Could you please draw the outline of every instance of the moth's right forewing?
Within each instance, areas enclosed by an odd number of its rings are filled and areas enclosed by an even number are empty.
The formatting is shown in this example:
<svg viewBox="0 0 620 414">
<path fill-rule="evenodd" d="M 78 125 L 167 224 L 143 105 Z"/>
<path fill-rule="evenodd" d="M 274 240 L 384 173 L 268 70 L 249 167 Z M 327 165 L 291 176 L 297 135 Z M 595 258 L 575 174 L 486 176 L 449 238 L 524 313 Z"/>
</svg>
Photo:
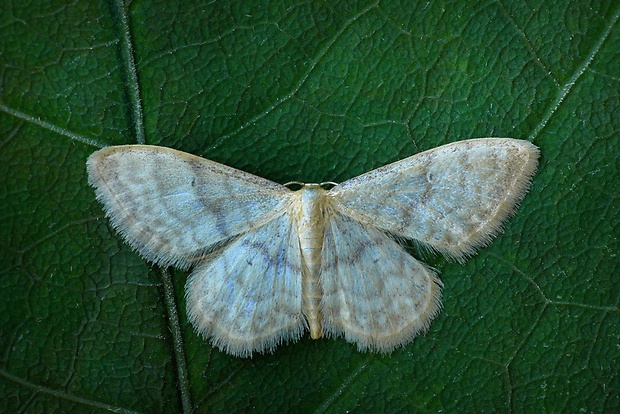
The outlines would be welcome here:
<svg viewBox="0 0 620 414">
<path fill-rule="evenodd" d="M 539 153 L 537 147 L 526 141 L 504 138 L 484 138 L 457 142 L 426 151 L 354 178 L 334 188 L 329 192 L 337 207 L 345 214 L 363 223 L 375 226 L 394 234 L 419 241 L 435 249 L 458 259 L 473 253 L 475 248 L 488 242 L 501 228 L 502 222 L 512 214 L 529 186 L 530 180 L 536 169 Z"/>
<path fill-rule="evenodd" d="M 269 222 L 284 212 L 291 193 L 286 187 L 270 181 L 218 163 L 169 148 L 139 145 L 106 147 L 91 155 L 87 163 L 89 182 L 95 189 L 96 193 L 113 225 L 133 248 L 147 259 L 161 265 L 174 265 L 185 268 L 190 266 L 215 244 Z"/>
</svg>

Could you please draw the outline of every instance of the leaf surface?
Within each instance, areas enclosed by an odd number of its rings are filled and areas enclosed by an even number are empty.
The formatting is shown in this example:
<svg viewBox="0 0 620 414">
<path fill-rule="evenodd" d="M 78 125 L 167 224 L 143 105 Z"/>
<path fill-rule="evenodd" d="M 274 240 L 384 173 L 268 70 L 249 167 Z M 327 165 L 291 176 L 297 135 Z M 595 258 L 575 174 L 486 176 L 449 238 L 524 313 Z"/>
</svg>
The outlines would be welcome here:
<svg viewBox="0 0 620 414">
<path fill-rule="evenodd" d="M 419 2 L 373 1 L 279 2 L 251 6 L 249 2 L 56 2 L 12 2 L 0 15 L 0 363 L 0 408 L 7 412 L 219 412 L 362 412 L 375 411 L 554 412 L 573 411 L 614 412 L 620 409 L 619 285 L 620 181 L 617 154 L 620 143 L 620 6 L 615 2 Z M 422 253 L 422 259 L 442 272 L 444 309 L 427 334 L 389 355 L 362 353 L 343 340 L 309 340 L 280 346 L 275 353 L 242 360 L 220 353 L 195 334 L 186 319 L 183 287 L 188 273 L 153 268 L 133 252 L 110 227 L 86 180 L 85 160 L 99 147 L 137 142 L 174 147 L 280 182 L 342 181 L 411 154 L 457 140 L 490 136 L 526 138 L 541 147 L 541 164 L 530 192 L 502 235 L 463 265 Z"/>
</svg>

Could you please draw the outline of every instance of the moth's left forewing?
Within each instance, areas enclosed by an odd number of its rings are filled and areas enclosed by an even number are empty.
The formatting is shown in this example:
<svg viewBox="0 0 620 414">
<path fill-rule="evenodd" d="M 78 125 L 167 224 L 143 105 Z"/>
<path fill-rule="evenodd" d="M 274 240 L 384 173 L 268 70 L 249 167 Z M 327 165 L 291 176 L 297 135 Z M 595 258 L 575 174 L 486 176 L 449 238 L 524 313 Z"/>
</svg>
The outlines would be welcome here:
<svg viewBox="0 0 620 414">
<path fill-rule="evenodd" d="M 459 260 L 473 253 L 475 248 L 488 242 L 501 228 L 502 222 L 512 214 L 529 186 L 531 178 L 536 169 L 539 152 L 536 146 L 526 141 L 506 138 L 484 138 L 457 142 L 426 151 L 351 179 L 333 188 L 330 192 L 334 204 L 341 212 L 358 221 L 373 225 L 392 234 L 416 240 Z"/>
<path fill-rule="evenodd" d="M 148 260 L 163 266 L 173 265 L 183 268 L 189 268 L 216 245 L 230 238 L 266 224 L 284 213 L 292 192 L 284 186 L 239 170 L 196 156 L 169 148 L 144 145 L 124 145 L 104 148 L 92 154 L 87 161 L 88 178 L 113 225 L 130 245 Z"/>
</svg>

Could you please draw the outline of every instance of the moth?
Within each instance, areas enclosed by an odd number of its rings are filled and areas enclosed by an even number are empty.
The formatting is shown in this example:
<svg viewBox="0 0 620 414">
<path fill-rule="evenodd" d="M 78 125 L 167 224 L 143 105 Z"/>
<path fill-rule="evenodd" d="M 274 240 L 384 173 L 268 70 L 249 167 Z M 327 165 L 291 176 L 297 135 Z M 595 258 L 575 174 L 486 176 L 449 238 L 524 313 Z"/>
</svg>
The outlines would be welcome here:
<svg viewBox="0 0 620 414">
<path fill-rule="evenodd" d="M 281 342 L 298 340 L 308 329 L 312 338 L 343 336 L 362 350 L 389 352 L 412 341 L 414 337 L 426 329 L 441 309 L 441 282 L 434 270 L 414 258 L 403 248 L 402 239 L 409 239 L 461 262 L 495 237 L 525 194 L 537 167 L 539 149 L 528 141 L 505 138 L 483 138 L 457 142 L 428 150 L 337 184 L 300 184 L 297 190 L 206 159 L 169 148 L 144 145 L 109 146 L 93 153 L 87 161 L 88 179 L 111 222 L 128 244 L 147 260 L 157 265 L 192 269 L 185 288 L 188 317 L 196 331 L 220 349 L 235 356 L 248 357 L 257 352 L 273 351 Z"/>
</svg>

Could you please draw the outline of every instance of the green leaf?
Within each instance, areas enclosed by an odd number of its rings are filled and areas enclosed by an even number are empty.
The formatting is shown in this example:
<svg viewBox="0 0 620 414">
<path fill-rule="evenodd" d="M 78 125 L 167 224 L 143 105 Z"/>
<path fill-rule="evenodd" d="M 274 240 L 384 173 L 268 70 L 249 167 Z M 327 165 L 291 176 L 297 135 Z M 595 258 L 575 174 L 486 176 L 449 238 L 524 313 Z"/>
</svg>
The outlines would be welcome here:
<svg viewBox="0 0 620 414">
<path fill-rule="evenodd" d="M 482 2 L 474 1 L 398 2 L 394 1 L 252 2 L 59 2 L 10 2 L 0 14 L 0 380 L 0 407 L 2 412 L 219 412 L 369 412 L 453 411 L 474 412 L 618 412 L 620 408 L 620 280 L 620 180 L 618 162 L 620 143 L 620 7 L 617 2 Z M 487 136 L 508 136 L 530 140 L 540 147 L 543 157 L 531 190 L 502 234 L 463 266 L 429 254 L 422 258 L 440 271 L 444 286 L 444 309 L 427 334 L 389 355 L 361 353 L 343 339 L 313 341 L 308 338 L 278 348 L 275 353 L 242 360 L 221 353 L 195 334 L 186 319 L 183 287 L 188 273 L 153 268 L 132 251 L 110 226 L 86 181 L 85 162 L 90 153 L 105 145 L 141 142 L 174 147 L 277 181 L 341 181 L 416 152 L 458 140 Z"/>
</svg>

